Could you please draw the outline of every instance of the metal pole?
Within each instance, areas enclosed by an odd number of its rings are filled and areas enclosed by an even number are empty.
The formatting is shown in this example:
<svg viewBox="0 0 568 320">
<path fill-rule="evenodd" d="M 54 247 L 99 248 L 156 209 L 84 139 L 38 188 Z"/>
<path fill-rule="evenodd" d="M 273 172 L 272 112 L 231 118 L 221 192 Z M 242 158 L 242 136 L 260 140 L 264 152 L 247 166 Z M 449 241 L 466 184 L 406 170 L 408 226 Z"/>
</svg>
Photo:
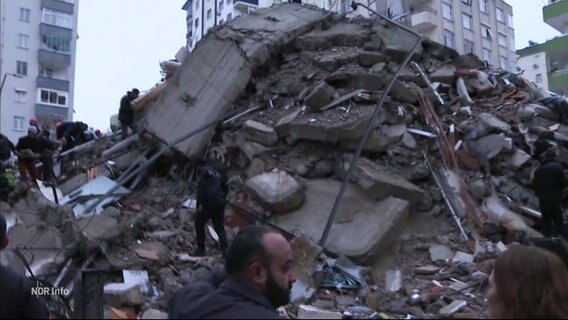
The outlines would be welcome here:
<svg viewBox="0 0 568 320">
<path fill-rule="evenodd" d="M 320 247 L 324 247 L 336 215 L 340 205 L 348 183 L 350 183 L 350 179 L 366 141 L 372 130 L 376 119 L 383 104 L 394 83 L 404 68 L 409 62 L 421 43 L 422 39 L 421 35 L 383 16 L 366 6 L 354 1 L 352 3 L 352 7 L 355 11 L 358 5 L 360 5 L 376 15 L 416 36 L 416 42 L 399 67 L 396 72 L 390 80 L 378 103 L 375 107 L 374 111 L 368 124 L 365 132 L 352 159 L 346 175 L 342 184 L 327 222 L 323 233 L 319 243 Z"/>
<path fill-rule="evenodd" d="M 131 179 L 143 170 L 144 170 L 154 163 L 157 159 L 179 143 L 205 130 L 210 127 L 215 125 L 238 114 L 246 108 L 241 108 L 221 117 L 207 123 L 201 126 L 187 134 L 175 140 L 170 144 L 163 148 L 147 161 L 142 165 L 117 181 L 115 186 L 110 189 L 100 198 L 85 209 L 84 212 L 89 212 L 98 206 L 105 198 L 109 196 L 115 191 L 119 189 L 123 184 Z"/>
</svg>

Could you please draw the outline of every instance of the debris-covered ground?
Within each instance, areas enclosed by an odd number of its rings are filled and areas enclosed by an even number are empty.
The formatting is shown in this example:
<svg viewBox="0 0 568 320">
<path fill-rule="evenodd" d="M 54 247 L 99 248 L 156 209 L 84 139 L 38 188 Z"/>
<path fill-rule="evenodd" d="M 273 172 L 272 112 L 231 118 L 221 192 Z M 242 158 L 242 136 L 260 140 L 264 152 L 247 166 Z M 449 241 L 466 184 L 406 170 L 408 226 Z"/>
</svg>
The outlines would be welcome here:
<svg viewBox="0 0 568 320">
<path fill-rule="evenodd" d="M 2 210 L 21 223 L 10 229 L 11 249 L 24 244 L 35 273 L 68 287 L 80 269 L 105 270 L 100 279 L 82 287 L 74 285 L 74 308 L 84 315 L 103 301 L 88 302 L 83 295 L 99 281 L 103 284 L 106 318 L 166 318 L 167 301 L 182 286 L 222 264 L 212 227 L 208 241 L 209 258 L 189 257 L 196 239 L 193 224 L 195 169 L 192 160 L 204 154 L 227 173 L 231 190 L 226 222 L 229 241 L 243 225 L 267 222 L 288 232 L 293 239 L 299 278 L 293 290 L 293 303 L 281 310 L 292 318 L 485 318 L 487 281 L 494 258 L 512 242 L 540 236 L 535 226 L 540 216 L 536 198 L 528 186 L 530 171 L 537 164 L 532 158 L 532 144 L 539 133 L 546 132 L 550 142 L 559 144 L 562 161 L 568 161 L 564 147 L 568 132 L 560 98 L 545 96 L 520 76 L 486 66 L 474 56 L 460 56 L 451 49 L 425 40 L 412 60 L 419 67 L 406 66 L 385 101 L 351 177 L 324 247 L 317 246 L 356 149 L 385 87 L 412 46 L 412 35 L 382 20 L 350 19 L 309 7 L 289 4 L 258 10 L 248 16 L 242 16 L 210 32 L 167 81 L 137 100 L 141 132 L 119 143 L 117 134 L 100 139 L 80 153 L 90 155 L 77 162 L 74 173 L 60 179 L 57 198 L 50 188 L 19 188 L 12 196 L 12 207 L 2 202 Z M 8 252 L 6 259 L 15 265 L 24 265 Z M 434 90 L 445 102 L 435 106 Z M 418 71 L 422 71 L 433 86 L 429 87 Z M 166 151 L 166 143 L 176 146 Z"/>
</svg>

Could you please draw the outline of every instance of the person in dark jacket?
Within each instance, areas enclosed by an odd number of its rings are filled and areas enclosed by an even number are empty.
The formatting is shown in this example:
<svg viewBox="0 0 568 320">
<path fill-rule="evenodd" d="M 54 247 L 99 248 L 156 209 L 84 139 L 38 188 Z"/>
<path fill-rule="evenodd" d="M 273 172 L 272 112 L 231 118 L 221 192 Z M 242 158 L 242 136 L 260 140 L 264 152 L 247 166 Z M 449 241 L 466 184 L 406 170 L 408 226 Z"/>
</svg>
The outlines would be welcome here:
<svg viewBox="0 0 568 320">
<path fill-rule="evenodd" d="M 47 308 L 39 297 L 32 295 L 32 290 L 33 282 L 20 273 L 6 266 L 0 265 L 0 319 L 50 319 Z M 7 224 L 4 216 L 0 212 L 0 251 L 6 248 L 9 242 L 6 235 L 7 231 Z"/>
<path fill-rule="evenodd" d="M 50 132 L 48 128 L 44 128 L 38 137 L 40 144 L 40 160 L 42 163 L 42 179 L 47 183 L 52 185 L 55 181 L 55 177 L 53 173 L 53 155 L 59 144 L 59 143 L 50 139 Z"/>
<path fill-rule="evenodd" d="M 227 245 L 227 239 L 224 224 L 224 213 L 227 200 L 226 200 L 228 189 L 224 175 L 214 168 L 205 160 L 201 159 L 196 163 L 200 166 L 199 171 L 197 191 L 197 209 L 195 215 L 195 224 L 197 245 L 198 249 L 192 254 L 195 256 L 203 256 L 206 254 L 205 245 L 205 228 L 209 219 L 211 219 L 216 233 L 219 237 L 221 252 L 224 258 Z"/>
<path fill-rule="evenodd" d="M 562 202 L 562 198 L 564 190 L 568 186 L 568 182 L 564 174 L 562 165 L 555 159 L 556 155 L 555 147 L 552 147 L 543 152 L 543 159 L 540 165 L 534 172 L 533 187 L 539 200 L 539 204 L 542 216 L 541 221 L 543 235 L 547 237 L 549 236 L 560 235 L 568 239 L 568 234 L 565 229 L 563 215 Z"/>
<path fill-rule="evenodd" d="M 80 145 L 85 142 L 83 135 L 84 131 L 88 129 L 88 125 L 83 122 L 76 122 L 67 121 L 58 124 L 56 128 L 56 137 L 59 142 L 62 146 L 62 153 L 73 148 Z"/>
<path fill-rule="evenodd" d="M 14 189 L 13 181 L 8 177 L 5 166 L 1 161 L 0 164 L 0 200 L 6 202 L 8 202 L 10 193 L 11 193 Z"/>
<path fill-rule="evenodd" d="M 290 301 L 291 291 L 295 278 L 293 270 L 293 253 L 289 242 L 278 230 L 264 226 L 249 226 L 242 229 L 231 244 L 227 252 L 225 267 L 228 277 L 217 289 L 210 288 L 211 292 L 199 296 L 195 294 L 191 296 L 191 300 L 175 301 L 171 306 L 175 312 L 169 317 L 183 319 L 281 319 L 276 309 L 281 306 L 287 305 Z"/>
<path fill-rule="evenodd" d="M 12 152 L 15 152 L 15 147 L 13 143 L 6 136 L 2 134 L 0 134 L 0 162 L 3 162 L 9 160 Z"/>
<path fill-rule="evenodd" d="M 121 98 L 118 118 L 121 123 L 121 129 L 122 139 L 126 139 L 128 135 L 128 127 L 134 132 L 136 131 L 134 125 L 133 127 L 134 121 L 134 111 L 132 108 L 132 103 L 139 95 L 139 91 L 137 88 L 133 88 L 131 91 L 127 91 L 126 95 Z"/>
<path fill-rule="evenodd" d="M 15 148 L 15 151 L 18 157 L 18 168 L 20 175 L 20 179 L 23 181 L 27 180 L 29 174 L 33 181 L 40 179 L 35 164 L 35 160 L 39 159 L 42 147 L 37 135 L 37 129 L 34 127 L 29 127 L 27 135 L 19 139 L 17 144 Z"/>
</svg>

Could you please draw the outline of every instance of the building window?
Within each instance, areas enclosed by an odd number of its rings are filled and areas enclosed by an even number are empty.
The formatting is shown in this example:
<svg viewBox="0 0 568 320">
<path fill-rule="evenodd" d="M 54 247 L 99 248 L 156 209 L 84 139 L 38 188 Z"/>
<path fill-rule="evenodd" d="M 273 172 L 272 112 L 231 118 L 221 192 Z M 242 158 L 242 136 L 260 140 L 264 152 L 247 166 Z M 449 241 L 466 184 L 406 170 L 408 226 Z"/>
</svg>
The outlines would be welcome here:
<svg viewBox="0 0 568 320">
<path fill-rule="evenodd" d="M 28 66 L 27 62 L 19 61 L 17 61 L 17 64 L 16 73 L 21 76 L 27 76 Z"/>
<path fill-rule="evenodd" d="M 513 72 L 514 73 L 518 71 L 517 69 L 517 65 L 515 61 L 511 61 L 510 64 L 510 72 Z"/>
<path fill-rule="evenodd" d="M 539 84 L 543 82 L 542 74 L 538 73 L 540 74 L 536 74 L 535 81 L 538 85 Z"/>
<path fill-rule="evenodd" d="M 472 2 L 472 0 L 462 0 L 462 3 L 466 5 L 471 6 Z"/>
<path fill-rule="evenodd" d="M 504 23 L 505 22 L 504 18 L 503 9 L 499 8 L 496 8 L 496 17 L 497 21 Z"/>
<path fill-rule="evenodd" d="M 443 18 L 449 20 L 453 20 L 452 7 L 451 5 L 446 3 L 442 2 L 442 6 Z"/>
<path fill-rule="evenodd" d="M 464 53 L 466 54 L 470 53 L 474 53 L 474 45 L 473 41 L 466 39 L 464 39 Z"/>
<path fill-rule="evenodd" d="M 511 51 L 515 52 L 516 44 L 515 46 L 515 41 L 514 37 L 509 37 L 509 40 L 510 44 L 509 42 L 510 49 Z"/>
<path fill-rule="evenodd" d="M 28 49 L 29 47 L 29 35 L 23 34 L 19 34 L 18 37 L 18 47 Z"/>
<path fill-rule="evenodd" d="M 462 23 L 464 28 L 468 30 L 472 30 L 472 17 L 469 15 L 465 13 L 462 13 Z"/>
<path fill-rule="evenodd" d="M 500 68 L 504 70 L 507 70 L 508 66 L 508 59 L 506 57 L 500 56 Z"/>
<path fill-rule="evenodd" d="M 20 21 L 29 23 L 30 21 L 30 13 L 31 13 L 30 9 L 24 8 L 20 8 L 20 17 L 19 19 Z"/>
<path fill-rule="evenodd" d="M 493 35 L 491 31 L 490 27 L 483 25 L 481 27 L 481 34 L 482 38 L 489 39 L 490 41 L 493 37 Z"/>
<path fill-rule="evenodd" d="M 68 53 L 70 52 L 70 39 L 66 39 L 54 36 L 44 34 L 44 35 L 41 36 L 41 40 L 42 48 L 51 50 L 59 52 Z"/>
<path fill-rule="evenodd" d="M 222 0 L 220 0 L 218 5 L 219 11 L 222 11 L 224 7 L 224 1 Z"/>
<path fill-rule="evenodd" d="M 24 117 L 16 116 L 14 116 L 13 121 L 13 130 L 16 131 L 24 131 L 25 119 Z"/>
<path fill-rule="evenodd" d="M 508 14 L 507 17 L 507 22 L 509 27 L 512 28 L 513 28 L 513 16 L 512 14 Z"/>
<path fill-rule="evenodd" d="M 231 20 L 232 20 L 232 13 L 228 13 L 226 19 L 227 22 Z"/>
<path fill-rule="evenodd" d="M 48 89 L 39 89 L 40 91 L 40 102 L 42 103 L 55 105 L 60 106 L 66 106 L 67 98 L 67 93 L 57 91 Z"/>
<path fill-rule="evenodd" d="M 451 31 L 447 30 L 444 30 L 444 43 L 447 47 L 454 48 L 454 35 Z"/>
<path fill-rule="evenodd" d="M 25 103 L 26 91 L 21 89 L 17 89 L 15 90 L 16 96 L 16 102 L 21 103 Z"/>
<path fill-rule="evenodd" d="M 499 45 L 506 48 L 507 46 L 507 39 L 505 35 L 499 34 L 498 37 L 498 41 Z"/>
<path fill-rule="evenodd" d="M 207 12 L 207 16 L 206 14 L 207 20 L 211 19 L 212 13 L 212 9 L 208 9 Z"/>
<path fill-rule="evenodd" d="M 491 60 L 491 50 L 484 48 L 482 50 L 482 56 L 483 60 L 490 62 Z"/>
<path fill-rule="evenodd" d="M 68 14 L 49 9 L 44 8 L 42 14 L 42 22 L 48 24 L 53 25 L 64 28 L 72 29 L 72 16 Z"/>
<path fill-rule="evenodd" d="M 479 0 L 479 7 L 480 11 L 484 13 L 488 13 L 488 0 Z"/>
</svg>

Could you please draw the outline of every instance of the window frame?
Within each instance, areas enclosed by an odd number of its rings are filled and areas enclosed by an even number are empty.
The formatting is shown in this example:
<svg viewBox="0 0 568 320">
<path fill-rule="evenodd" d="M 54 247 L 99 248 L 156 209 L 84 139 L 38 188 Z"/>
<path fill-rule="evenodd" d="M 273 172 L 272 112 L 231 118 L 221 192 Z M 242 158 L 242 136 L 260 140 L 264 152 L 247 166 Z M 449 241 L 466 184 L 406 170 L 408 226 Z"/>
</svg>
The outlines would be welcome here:
<svg viewBox="0 0 568 320">
<path fill-rule="evenodd" d="M 15 101 L 19 103 L 25 103 L 25 99 L 27 92 L 27 91 L 23 89 L 18 89 L 18 88 L 14 90 L 16 95 L 16 97 Z"/>
<path fill-rule="evenodd" d="M 500 56 L 499 59 L 500 68 L 504 70 L 507 70 L 509 64 L 508 59 L 508 58 L 504 56 Z"/>
<path fill-rule="evenodd" d="M 543 77 L 542 73 L 539 73 L 535 75 L 535 83 L 537 84 L 541 84 L 545 81 L 543 81 Z M 540 78 L 540 82 L 539 80 Z"/>
<path fill-rule="evenodd" d="M 68 107 L 69 95 L 69 93 L 64 91 L 57 90 L 45 88 L 38 88 L 38 103 L 60 107 Z M 65 100 L 63 104 L 59 103 L 60 99 L 60 97 L 64 98 L 64 100 Z M 46 100 L 44 100 L 43 95 L 44 91 L 47 95 Z M 52 98 L 54 98 L 55 102 L 51 102 Z"/>
<path fill-rule="evenodd" d="M 13 116 L 13 131 L 16 131 L 21 132 L 25 131 L 25 117 L 21 116 Z M 20 126 L 16 125 L 19 124 L 20 124 Z"/>
<path fill-rule="evenodd" d="M 62 28 L 69 29 L 73 29 L 73 15 L 69 14 L 55 10 L 46 8 L 42 8 L 42 14 L 41 21 L 46 24 L 56 26 Z"/>
<path fill-rule="evenodd" d="M 28 64 L 26 61 L 22 61 L 18 60 L 17 62 L 16 60 L 16 74 L 20 76 L 28 76 Z M 22 71 L 24 72 L 19 72 Z"/>
<path fill-rule="evenodd" d="M 452 5 L 442 1 L 442 17 L 447 20 L 450 21 L 454 21 L 453 16 L 453 10 Z M 449 17 L 446 17 L 446 9 L 449 9 Z"/>
<path fill-rule="evenodd" d="M 444 45 L 451 48 L 455 48 L 455 34 L 451 30 L 445 29 L 443 30 L 444 44 Z M 451 38 L 451 45 L 448 45 L 447 40 L 447 38 L 448 34 Z"/>
<path fill-rule="evenodd" d="M 498 43 L 500 47 L 507 48 L 508 46 L 507 36 L 500 33 L 498 35 Z M 503 44 L 502 42 L 503 39 Z"/>
<path fill-rule="evenodd" d="M 506 22 L 505 19 L 504 14 L 504 10 L 501 8 L 497 7 L 495 8 L 496 14 L 496 20 L 499 22 L 504 24 Z"/>
<path fill-rule="evenodd" d="M 491 50 L 486 48 L 482 48 L 482 58 L 485 62 L 486 61 L 490 62 L 492 57 L 492 55 L 491 57 L 492 53 Z M 488 54 L 488 58 L 485 57 L 485 53 L 487 52 Z"/>
<path fill-rule="evenodd" d="M 20 14 L 19 21 L 27 23 L 30 23 L 31 11 L 29 8 L 21 7 L 20 8 Z"/>
<path fill-rule="evenodd" d="M 474 41 L 468 39 L 464 39 L 464 53 L 467 54 L 471 53 L 475 53 L 475 45 Z M 471 49 L 468 51 L 466 44 L 471 44 Z"/>
<path fill-rule="evenodd" d="M 18 36 L 18 42 L 17 46 L 20 48 L 25 49 L 29 49 L 30 47 L 30 36 L 27 34 L 19 33 Z M 22 43 L 23 42 L 25 43 Z"/>
<path fill-rule="evenodd" d="M 212 18 L 212 10 L 213 9 L 209 8 L 206 13 L 206 19 L 209 20 Z"/>
<path fill-rule="evenodd" d="M 479 0 L 479 11 L 485 14 L 488 14 L 488 0 Z"/>
<path fill-rule="evenodd" d="M 472 0 L 462 0 L 462 3 L 468 6 L 472 6 Z"/>
<path fill-rule="evenodd" d="M 514 28 L 513 14 L 507 14 L 507 24 L 509 28 Z"/>
<path fill-rule="evenodd" d="M 462 12 L 462 26 L 464 29 L 472 31 L 473 29 L 473 17 L 470 15 L 466 13 Z M 469 27 L 466 27 L 465 23 L 466 21 L 466 17 L 469 24 Z"/>
<path fill-rule="evenodd" d="M 40 45 L 42 49 L 65 54 L 71 54 L 71 39 L 68 39 L 47 34 L 40 34 Z"/>
</svg>

